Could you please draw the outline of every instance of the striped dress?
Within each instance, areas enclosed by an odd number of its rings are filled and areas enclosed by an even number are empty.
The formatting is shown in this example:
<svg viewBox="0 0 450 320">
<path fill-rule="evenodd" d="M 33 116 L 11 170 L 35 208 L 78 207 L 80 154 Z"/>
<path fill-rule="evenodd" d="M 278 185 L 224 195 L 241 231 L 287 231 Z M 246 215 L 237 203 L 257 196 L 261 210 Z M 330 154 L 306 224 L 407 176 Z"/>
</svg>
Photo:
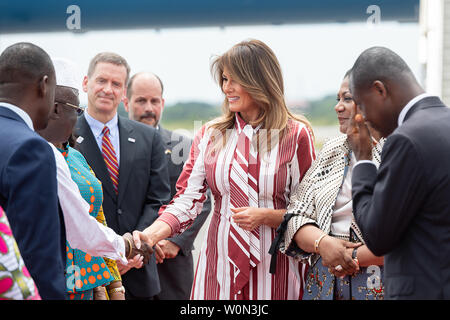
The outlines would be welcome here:
<svg viewBox="0 0 450 320">
<path fill-rule="evenodd" d="M 238 300 L 242 299 L 257 300 L 276 299 L 274 300 L 297 299 L 302 298 L 306 265 L 280 253 L 277 259 L 277 272 L 273 275 L 269 273 L 270 259 L 268 252 L 275 235 L 276 230 L 264 225 L 259 227 L 259 241 L 261 260 L 251 271 L 248 284 L 238 293 L 233 292 L 231 279 L 232 269 L 228 252 L 228 241 L 232 213 L 230 209 L 230 169 L 237 142 L 239 125 L 246 125 L 237 114 L 235 128 L 231 130 L 226 145 L 216 153 L 212 151 L 211 135 L 213 130 L 206 125 L 196 134 L 188 159 L 177 183 L 177 193 L 168 205 L 161 207 L 159 219 L 169 224 L 174 234 L 182 232 L 190 226 L 195 218 L 201 211 L 207 188 L 209 187 L 214 197 L 214 209 L 209 228 L 200 253 L 190 299 L 201 300 Z M 290 197 L 315 158 L 313 142 L 306 125 L 289 119 L 288 131 L 283 140 L 263 156 L 259 155 L 258 199 L 259 207 L 265 208 L 286 209 Z"/>
</svg>

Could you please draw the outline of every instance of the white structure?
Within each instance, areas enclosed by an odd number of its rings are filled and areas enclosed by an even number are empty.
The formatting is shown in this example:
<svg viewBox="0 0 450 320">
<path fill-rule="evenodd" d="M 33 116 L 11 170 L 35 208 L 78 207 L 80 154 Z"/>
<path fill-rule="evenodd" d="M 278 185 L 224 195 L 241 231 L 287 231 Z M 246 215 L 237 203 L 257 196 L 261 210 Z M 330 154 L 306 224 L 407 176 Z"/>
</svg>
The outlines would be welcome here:
<svg viewBox="0 0 450 320">
<path fill-rule="evenodd" d="M 422 65 L 422 76 L 421 81 L 428 93 L 435 94 L 441 97 L 444 102 L 450 106 L 450 0 L 421 0 L 420 7 L 420 16 L 419 20 L 421 36 L 419 46 L 419 59 Z"/>
</svg>

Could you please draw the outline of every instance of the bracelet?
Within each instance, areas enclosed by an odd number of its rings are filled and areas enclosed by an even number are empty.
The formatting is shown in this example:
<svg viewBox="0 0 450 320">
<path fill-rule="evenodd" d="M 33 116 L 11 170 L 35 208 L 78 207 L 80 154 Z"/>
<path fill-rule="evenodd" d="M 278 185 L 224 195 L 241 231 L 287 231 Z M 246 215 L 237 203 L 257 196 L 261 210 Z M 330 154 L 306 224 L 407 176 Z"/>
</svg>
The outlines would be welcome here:
<svg viewBox="0 0 450 320">
<path fill-rule="evenodd" d="M 130 239 L 124 237 L 124 239 L 126 239 L 129 245 L 129 252 L 127 257 L 125 258 L 130 259 L 132 251 L 132 245 Z"/>
<path fill-rule="evenodd" d="M 316 240 L 315 239 L 314 245 L 314 249 L 315 253 L 318 253 L 319 245 L 321 241 L 321 240 L 328 234 L 324 233 Z"/>
<path fill-rule="evenodd" d="M 125 294 L 125 290 L 124 286 L 119 286 L 121 287 L 114 288 L 110 290 L 108 290 L 108 294 L 116 293 L 119 292 Z"/>
</svg>

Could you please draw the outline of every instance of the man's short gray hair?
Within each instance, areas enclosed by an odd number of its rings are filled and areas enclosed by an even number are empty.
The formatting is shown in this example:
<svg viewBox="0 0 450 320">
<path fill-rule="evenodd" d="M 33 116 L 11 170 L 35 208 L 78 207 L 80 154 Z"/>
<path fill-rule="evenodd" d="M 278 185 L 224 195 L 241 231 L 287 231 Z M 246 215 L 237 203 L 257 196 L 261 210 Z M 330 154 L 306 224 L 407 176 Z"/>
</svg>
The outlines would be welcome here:
<svg viewBox="0 0 450 320">
<path fill-rule="evenodd" d="M 101 52 L 96 55 L 90 62 L 87 75 L 91 77 L 94 72 L 96 65 L 101 62 L 106 63 L 110 63 L 119 66 L 124 66 L 126 69 L 126 73 L 127 73 L 124 85 L 126 85 L 128 82 L 130 72 L 130 68 L 126 60 L 121 56 L 115 53 L 111 52 Z"/>
</svg>

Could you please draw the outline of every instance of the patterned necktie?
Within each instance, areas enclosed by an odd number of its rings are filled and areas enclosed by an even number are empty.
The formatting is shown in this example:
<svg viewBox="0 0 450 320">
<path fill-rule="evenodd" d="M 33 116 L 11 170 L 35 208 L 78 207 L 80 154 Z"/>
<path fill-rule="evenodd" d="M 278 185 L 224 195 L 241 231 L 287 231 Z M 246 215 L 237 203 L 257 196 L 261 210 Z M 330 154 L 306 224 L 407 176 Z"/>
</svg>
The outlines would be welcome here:
<svg viewBox="0 0 450 320">
<path fill-rule="evenodd" d="M 116 194 L 118 193 L 119 169 L 118 163 L 115 151 L 110 140 L 109 135 L 110 130 L 106 125 L 102 131 L 103 136 L 102 141 L 102 151 L 103 157 L 107 167 Z"/>
<path fill-rule="evenodd" d="M 239 134 L 238 141 L 233 157 L 230 173 L 230 203 L 233 208 L 244 207 L 258 207 L 258 155 L 251 144 L 251 140 L 253 129 L 250 125 L 246 125 Z M 250 274 L 250 269 L 256 266 L 260 261 L 259 227 L 250 232 L 243 229 L 236 225 L 233 219 L 231 220 L 228 242 L 228 256 L 232 266 L 231 280 L 234 281 L 234 293 L 236 294 L 248 283 Z M 237 118 L 236 121 L 242 120 Z"/>
</svg>

